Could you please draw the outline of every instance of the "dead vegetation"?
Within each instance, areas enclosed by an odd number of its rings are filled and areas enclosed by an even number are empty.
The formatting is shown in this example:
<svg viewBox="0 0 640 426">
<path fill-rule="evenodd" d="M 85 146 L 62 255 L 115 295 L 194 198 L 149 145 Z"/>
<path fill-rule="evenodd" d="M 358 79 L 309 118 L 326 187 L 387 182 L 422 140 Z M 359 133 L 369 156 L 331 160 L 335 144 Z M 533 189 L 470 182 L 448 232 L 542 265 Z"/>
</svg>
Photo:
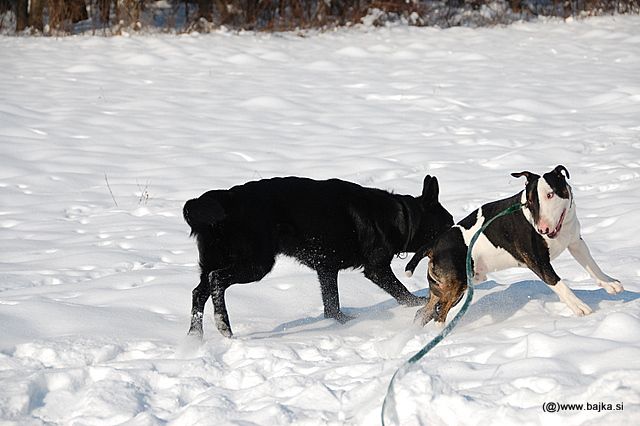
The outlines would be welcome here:
<svg viewBox="0 0 640 426">
<path fill-rule="evenodd" d="M 13 26 L 18 34 L 66 35 L 81 32 L 101 32 L 107 35 L 146 29 L 158 29 L 163 31 L 186 32 L 191 31 L 206 32 L 224 27 L 231 30 L 278 31 L 315 28 L 323 29 L 364 23 L 370 25 L 385 25 L 390 22 L 402 22 L 410 25 L 447 27 L 460 25 L 477 26 L 504 24 L 520 20 L 527 20 L 540 16 L 550 16 L 563 18 L 610 14 L 640 13 L 640 0 L 456 0 L 444 1 L 422 0 L 158 0 L 0 0 L 0 30 L 6 33 L 9 26 Z"/>
</svg>

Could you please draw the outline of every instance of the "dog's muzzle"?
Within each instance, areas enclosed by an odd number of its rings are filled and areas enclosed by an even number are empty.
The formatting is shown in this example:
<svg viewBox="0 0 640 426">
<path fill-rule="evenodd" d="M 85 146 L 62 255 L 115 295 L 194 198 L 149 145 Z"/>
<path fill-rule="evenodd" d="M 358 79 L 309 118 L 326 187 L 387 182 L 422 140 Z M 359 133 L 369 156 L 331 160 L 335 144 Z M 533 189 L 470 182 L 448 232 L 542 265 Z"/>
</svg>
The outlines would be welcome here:
<svg viewBox="0 0 640 426">
<path fill-rule="evenodd" d="M 554 239 L 558 234 L 561 230 L 565 217 L 566 213 L 566 209 L 563 211 L 556 227 L 551 231 L 548 228 L 544 230 L 540 229 L 538 230 L 540 234 L 545 235 L 550 239 Z"/>
</svg>

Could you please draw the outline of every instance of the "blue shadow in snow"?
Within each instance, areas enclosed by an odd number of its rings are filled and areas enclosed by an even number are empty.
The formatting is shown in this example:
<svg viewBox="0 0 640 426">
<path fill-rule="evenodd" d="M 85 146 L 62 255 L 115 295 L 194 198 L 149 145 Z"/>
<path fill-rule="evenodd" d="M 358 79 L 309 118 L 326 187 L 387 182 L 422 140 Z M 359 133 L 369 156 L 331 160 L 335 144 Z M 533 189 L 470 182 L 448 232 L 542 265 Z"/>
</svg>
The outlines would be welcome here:
<svg viewBox="0 0 640 426">
<path fill-rule="evenodd" d="M 539 280 L 528 280 L 505 285 L 503 290 L 494 292 L 477 299 L 472 304 L 461 322 L 469 323 L 488 315 L 496 322 L 501 322 L 509 318 L 525 306 L 531 300 L 538 299 L 547 301 L 559 299 L 547 284 Z M 596 290 L 573 290 L 575 294 L 579 298 L 595 311 L 601 301 L 619 301 L 624 303 L 640 299 L 640 293 L 625 291 L 616 295 L 610 295 L 603 289 Z M 488 290 L 500 286 L 494 281 L 487 281 L 475 286 L 475 290 Z"/>
<path fill-rule="evenodd" d="M 460 323 L 471 323 L 489 314 L 495 323 L 505 321 L 521 309 L 531 300 L 535 299 L 546 300 L 558 300 L 554 292 L 543 282 L 539 280 L 529 280 L 503 285 L 491 280 L 479 284 L 473 287 L 477 290 L 490 290 L 500 286 L 504 289 L 476 298 L 463 318 Z M 251 333 L 244 337 L 259 339 L 285 336 L 310 331 L 305 327 L 326 320 L 327 326 L 314 328 L 314 332 L 330 332 L 337 327 L 348 327 L 356 323 L 370 319 L 373 315 L 378 321 L 393 317 L 390 310 L 399 306 L 395 300 L 391 299 L 367 307 L 357 308 L 342 307 L 343 312 L 355 318 L 342 326 L 335 321 L 325 319 L 323 315 L 302 318 L 281 324 L 269 331 L 264 331 Z M 575 294 L 595 311 L 601 301 L 619 301 L 625 303 L 640 299 L 640 293 L 632 292 L 626 290 L 617 295 L 611 295 L 602 289 L 596 290 L 574 290 Z M 427 288 L 413 293 L 417 296 L 427 298 L 429 293 Z M 416 309 L 420 307 L 410 307 L 409 309 Z"/>
<path fill-rule="evenodd" d="M 296 330 L 294 329 L 307 326 L 324 321 L 328 322 L 326 326 L 312 329 L 316 332 L 324 330 L 329 331 L 338 327 L 348 327 L 354 324 L 368 319 L 375 315 L 376 319 L 384 320 L 386 318 L 390 319 L 393 315 L 388 311 L 400 305 L 395 300 L 391 299 L 366 307 L 357 308 L 341 307 L 342 312 L 355 318 L 342 325 L 335 320 L 327 319 L 322 315 L 311 317 L 307 317 L 283 323 L 269 331 L 250 333 L 247 337 L 258 338 L 268 338 L 294 334 L 307 331 L 308 333 L 309 329 Z M 428 290 L 422 290 L 413 294 L 427 298 Z M 415 307 L 416 311 L 419 308 Z"/>
</svg>

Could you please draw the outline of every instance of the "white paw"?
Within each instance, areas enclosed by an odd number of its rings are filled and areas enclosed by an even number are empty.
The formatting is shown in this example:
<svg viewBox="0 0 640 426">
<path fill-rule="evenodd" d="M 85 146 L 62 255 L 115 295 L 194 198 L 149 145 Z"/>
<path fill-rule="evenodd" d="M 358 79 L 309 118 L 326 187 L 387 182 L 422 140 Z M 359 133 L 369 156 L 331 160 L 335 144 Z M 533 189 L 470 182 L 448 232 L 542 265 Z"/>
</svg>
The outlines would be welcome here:
<svg viewBox="0 0 640 426">
<path fill-rule="evenodd" d="M 475 284 L 479 284 L 483 282 L 487 281 L 487 275 L 483 273 L 479 273 L 477 271 L 474 275 L 473 279 L 473 283 Z"/>
<path fill-rule="evenodd" d="M 576 297 L 575 300 L 570 301 L 566 302 L 566 303 L 576 316 L 583 316 L 591 314 L 593 312 L 591 308 L 582 301 Z"/>
<path fill-rule="evenodd" d="M 621 283 L 617 280 L 614 280 L 609 282 L 601 281 L 598 282 L 599 286 L 605 289 L 606 292 L 613 295 L 621 293 L 624 289 Z"/>
<path fill-rule="evenodd" d="M 555 286 L 551 286 L 551 289 L 559 296 L 560 300 L 566 304 L 574 313 L 577 316 L 582 316 L 587 315 L 592 313 L 592 309 L 588 305 L 578 298 L 564 282 L 561 279 Z"/>
</svg>

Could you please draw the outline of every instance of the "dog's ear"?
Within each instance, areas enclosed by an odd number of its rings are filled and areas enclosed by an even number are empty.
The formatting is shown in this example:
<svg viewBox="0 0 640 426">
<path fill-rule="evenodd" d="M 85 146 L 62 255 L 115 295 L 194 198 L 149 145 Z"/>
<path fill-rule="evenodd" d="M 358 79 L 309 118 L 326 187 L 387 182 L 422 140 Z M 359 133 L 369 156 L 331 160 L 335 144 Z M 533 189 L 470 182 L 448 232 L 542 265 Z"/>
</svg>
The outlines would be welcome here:
<svg viewBox="0 0 640 426">
<path fill-rule="evenodd" d="M 523 172 L 515 173 L 510 174 L 514 177 L 518 178 L 524 176 L 526 177 L 528 183 L 532 181 L 540 178 L 540 176 L 534 173 L 532 173 L 528 171 L 521 171 Z"/>
<path fill-rule="evenodd" d="M 439 194 L 439 186 L 437 178 L 427 175 L 424 180 L 423 186 L 422 197 L 424 202 L 428 203 L 437 202 Z"/>
<path fill-rule="evenodd" d="M 561 176 L 563 175 L 563 171 L 564 173 L 564 177 L 565 175 L 568 180 L 570 177 L 568 170 L 562 165 L 558 165 L 553 171 L 557 174 Z"/>
</svg>

